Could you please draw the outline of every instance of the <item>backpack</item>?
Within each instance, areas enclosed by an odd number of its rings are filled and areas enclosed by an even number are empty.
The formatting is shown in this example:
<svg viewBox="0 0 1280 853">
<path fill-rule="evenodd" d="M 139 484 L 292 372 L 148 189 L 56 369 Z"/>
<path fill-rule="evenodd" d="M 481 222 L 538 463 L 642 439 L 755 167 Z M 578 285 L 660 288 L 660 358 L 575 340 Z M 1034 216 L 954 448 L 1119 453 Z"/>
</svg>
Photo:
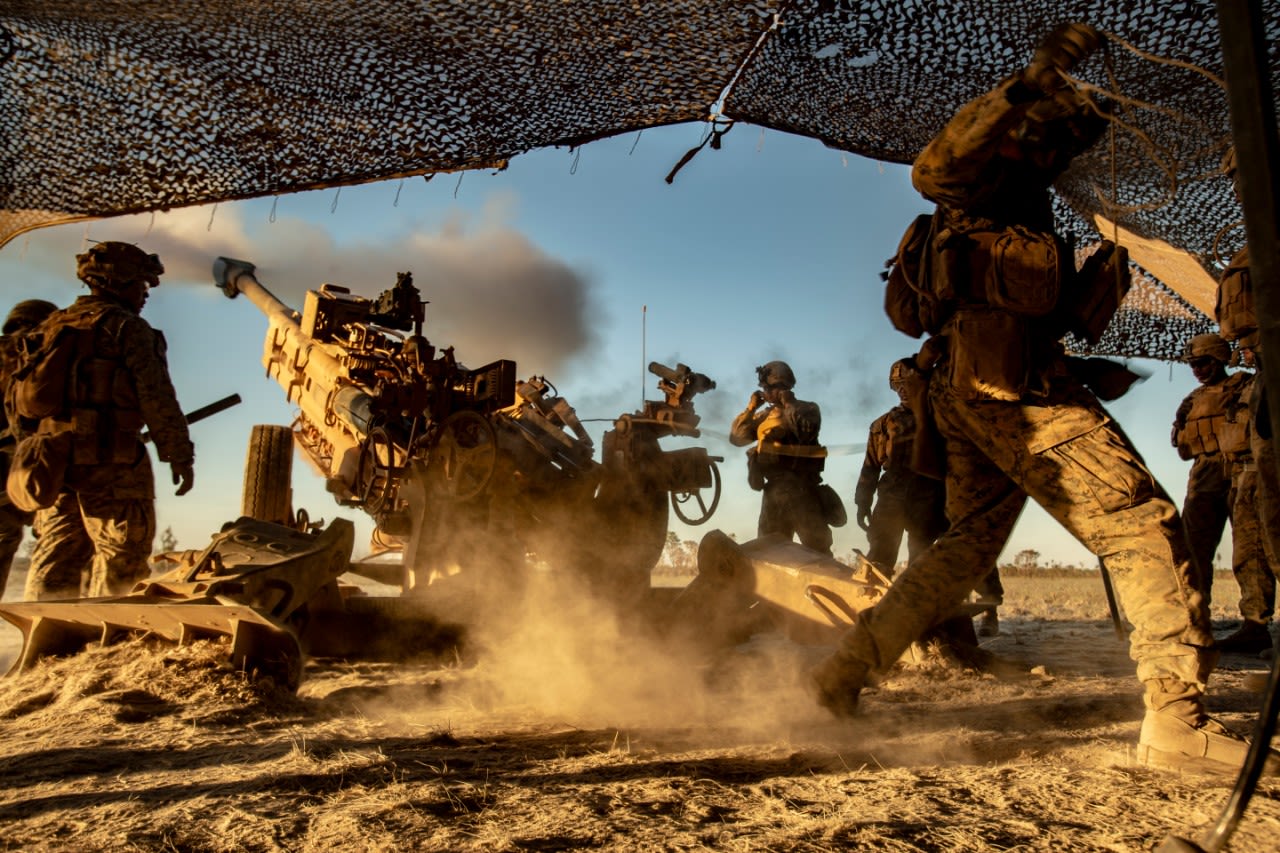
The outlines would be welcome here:
<svg viewBox="0 0 1280 853">
<path fill-rule="evenodd" d="M 926 331 L 935 335 L 941 328 L 941 304 L 929 283 L 922 281 L 926 253 L 930 248 L 934 214 L 920 214 L 910 225 L 901 239 L 897 254 L 890 259 L 882 276 L 886 283 L 884 306 L 886 313 L 896 329 L 914 338 L 920 338 Z"/>
<path fill-rule="evenodd" d="M 94 333 L 102 313 L 62 311 L 54 314 L 47 320 L 17 339 L 16 366 L 10 380 L 7 403 L 11 411 L 27 421 L 37 421 L 67 412 L 70 408 L 72 387 L 79 364 L 94 354 Z"/>
<path fill-rule="evenodd" d="M 1257 332 L 1257 320 L 1247 247 L 1238 251 L 1221 277 L 1215 309 L 1215 318 L 1219 323 L 1221 335 L 1229 341 L 1238 341 Z"/>
</svg>

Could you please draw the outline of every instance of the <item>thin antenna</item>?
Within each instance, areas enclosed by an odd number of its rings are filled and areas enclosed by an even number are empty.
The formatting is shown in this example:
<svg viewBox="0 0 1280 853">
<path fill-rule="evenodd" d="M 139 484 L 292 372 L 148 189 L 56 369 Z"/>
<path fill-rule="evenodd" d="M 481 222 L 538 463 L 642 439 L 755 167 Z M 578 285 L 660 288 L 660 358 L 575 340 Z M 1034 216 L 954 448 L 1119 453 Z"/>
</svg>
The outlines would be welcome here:
<svg viewBox="0 0 1280 853">
<path fill-rule="evenodd" d="M 641 402 L 639 411 L 643 412 L 645 407 L 644 403 L 646 371 L 647 329 L 647 304 L 642 306 L 642 349 L 641 372 Z"/>
</svg>

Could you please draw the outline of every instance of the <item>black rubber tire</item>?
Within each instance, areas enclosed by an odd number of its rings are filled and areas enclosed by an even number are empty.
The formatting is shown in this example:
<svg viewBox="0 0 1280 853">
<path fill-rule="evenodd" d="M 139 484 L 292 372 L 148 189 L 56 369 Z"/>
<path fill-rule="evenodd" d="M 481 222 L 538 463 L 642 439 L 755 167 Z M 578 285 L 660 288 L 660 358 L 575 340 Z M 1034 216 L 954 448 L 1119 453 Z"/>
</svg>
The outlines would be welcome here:
<svg viewBox="0 0 1280 853">
<path fill-rule="evenodd" d="M 243 484 L 241 514 L 257 520 L 286 525 L 291 523 L 292 513 L 291 474 L 294 450 L 292 429 L 287 426 L 260 424 L 252 428 L 245 464 Z"/>
</svg>

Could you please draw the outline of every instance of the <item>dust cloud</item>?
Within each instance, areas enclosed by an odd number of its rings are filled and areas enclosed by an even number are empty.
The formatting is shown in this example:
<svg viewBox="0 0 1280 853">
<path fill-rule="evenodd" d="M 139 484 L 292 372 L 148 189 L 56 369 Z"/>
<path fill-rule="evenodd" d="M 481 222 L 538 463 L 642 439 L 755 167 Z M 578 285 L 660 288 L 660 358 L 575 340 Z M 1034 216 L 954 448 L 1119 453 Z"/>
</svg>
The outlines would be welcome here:
<svg viewBox="0 0 1280 853">
<path fill-rule="evenodd" d="M 696 642 L 697 626 L 671 626 L 663 604 L 649 614 L 622 605 L 564 572 L 545 567 L 532 570 L 521 590 L 487 590 L 467 630 L 462 657 L 469 662 L 445 690 L 429 695 L 400 694 L 362 703 L 361 712 L 373 718 L 407 722 L 476 715 L 494 721 L 509 719 L 588 729 L 614 728 L 624 730 L 690 726 L 710 738 L 714 732 L 772 740 L 831 721 L 803 688 L 804 675 L 830 649 L 799 646 L 772 634 L 729 648 L 707 648 Z"/>
</svg>

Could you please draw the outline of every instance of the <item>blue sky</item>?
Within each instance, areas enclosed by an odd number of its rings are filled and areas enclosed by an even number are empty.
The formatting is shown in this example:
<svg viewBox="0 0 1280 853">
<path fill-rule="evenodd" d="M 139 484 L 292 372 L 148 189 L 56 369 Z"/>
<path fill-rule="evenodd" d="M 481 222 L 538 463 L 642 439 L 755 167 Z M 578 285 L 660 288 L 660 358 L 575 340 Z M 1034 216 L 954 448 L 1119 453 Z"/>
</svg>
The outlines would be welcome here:
<svg viewBox="0 0 1280 853">
<path fill-rule="evenodd" d="M 703 149 L 668 185 L 663 179 L 685 151 L 702 141 L 702 125 L 679 125 L 595 142 L 576 150 L 548 149 L 516 157 L 507 170 L 411 179 L 41 229 L 0 248 L 0 310 L 35 294 L 65 305 L 84 290 L 74 276 L 74 256 L 89 240 L 124 239 L 160 253 L 168 271 L 143 313 L 168 338 L 171 372 L 186 410 L 238 391 L 245 403 L 191 428 L 197 451 L 196 488 L 184 498 L 173 498 L 167 470 L 157 467 L 159 530 L 171 526 L 183 548 L 203 548 L 222 523 L 238 516 L 242 465 L 253 423 L 289 423 L 293 413 L 260 364 L 265 318 L 245 299 L 229 300 L 214 288 L 209 269 L 219 254 L 255 262 L 260 282 L 288 304 L 301 308 L 303 291 L 327 281 L 370 297 L 393 285 L 398 271 L 411 271 L 428 304 L 425 334 L 438 347 L 453 345 L 460 362 L 475 367 L 497 358 L 513 358 L 521 375 L 546 374 L 598 437 L 615 417 L 659 396 L 646 362 L 685 363 L 717 381 L 717 389 L 696 399 L 708 447 L 723 456 L 724 496 L 716 516 L 702 528 L 674 527 L 681 538 L 696 539 L 715 526 L 747 539 L 754 536 L 759 495 L 747 489 L 743 451 L 720 439 L 754 388 L 754 366 L 781 357 L 796 369 L 798 395 L 822 405 L 824 442 L 835 450 L 825 476 L 850 506 L 868 425 L 897 400 L 886 384 L 890 362 L 914 352 L 919 343 L 893 330 L 882 311 L 880 271 L 913 216 L 929 207 L 910 185 L 908 169 L 829 149 L 812 140 L 740 124 L 725 137 L 722 150 Z M 1109 406 L 1178 504 L 1184 493 L 1187 468 L 1168 444 L 1176 404 L 1196 385 L 1186 366 L 1139 362 L 1152 377 Z M 1046 560 L 1092 564 L 1089 554 L 1036 507 L 1027 509 L 1004 555 L 1031 548 Z M 358 555 L 371 527 L 361 514 L 337 506 L 299 459 L 294 472 L 295 503 L 316 518 L 350 517 L 358 523 Z M 836 554 L 867 545 L 853 521 L 836 532 Z"/>
</svg>

